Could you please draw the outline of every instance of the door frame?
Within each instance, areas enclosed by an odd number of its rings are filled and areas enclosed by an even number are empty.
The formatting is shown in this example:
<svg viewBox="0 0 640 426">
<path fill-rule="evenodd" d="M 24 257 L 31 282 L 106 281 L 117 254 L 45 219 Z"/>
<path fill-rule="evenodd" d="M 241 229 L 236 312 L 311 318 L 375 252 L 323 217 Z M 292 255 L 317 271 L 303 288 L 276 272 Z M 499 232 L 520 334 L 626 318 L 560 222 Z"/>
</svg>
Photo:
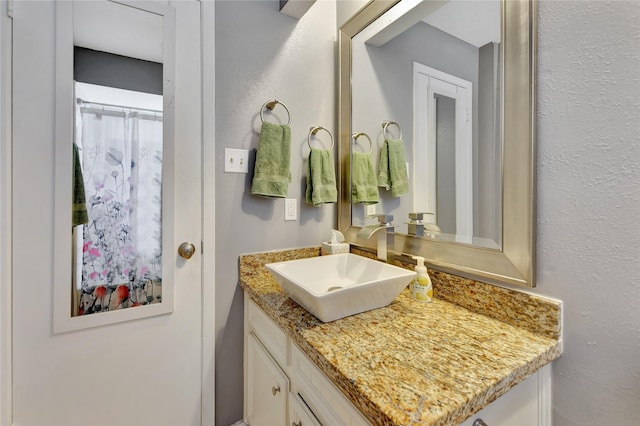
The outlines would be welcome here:
<svg viewBox="0 0 640 426">
<path fill-rule="evenodd" d="M 216 197 L 215 184 L 216 163 L 215 158 L 215 16 L 215 2 L 200 1 L 201 35 L 201 92 L 202 100 L 201 111 L 202 115 L 201 126 L 202 135 L 201 140 L 202 164 L 202 197 L 201 201 L 202 215 L 202 240 L 200 245 L 202 253 L 202 299 L 202 336 L 201 349 L 202 353 L 201 378 L 201 421 L 203 425 L 215 425 L 215 270 L 216 266 L 215 257 L 215 201 Z"/>
<path fill-rule="evenodd" d="M 202 117 L 202 142 L 201 146 L 202 156 L 202 292 L 201 380 L 201 424 L 215 424 L 215 418 L 215 145 L 215 7 L 213 3 L 200 2 L 202 57 Z M 12 108 L 12 0 L 0 0 L 0 130 L 0 206 L 0 425 L 12 425 L 12 393 L 13 389 L 12 370 L 12 225 Z"/>
<path fill-rule="evenodd" d="M 456 127 L 455 144 L 456 229 L 455 241 L 471 243 L 473 232 L 473 146 L 472 98 L 473 86 L 471 82 L 413 61 L 414 146 L 414 182 L 428 182 L 428 189 L 427 193 L 414 190 L 414 210 L 434 213 L 426 219 L 430 222 L 437 223 L 436 197 L 436 169 L 435 165 L 436 153 L 436 102 L 434 96 L 438 94 L 456 99 L 455 114 Z M 426 92 L 428 96 L 422 96 Z M 427 119 L 416 119 L 419 117 Z"/>
<path fill-rule="evenodd" d="M 11 284 L 12 272 L 12 166 L 12 111 L 11 107 L 12 99 L 12 2 L 5 0 L 0 0 L 0 130 L 0 185 L 0 425 L 10 425 L 12 421 L 12 290 Z"/>
</svg>

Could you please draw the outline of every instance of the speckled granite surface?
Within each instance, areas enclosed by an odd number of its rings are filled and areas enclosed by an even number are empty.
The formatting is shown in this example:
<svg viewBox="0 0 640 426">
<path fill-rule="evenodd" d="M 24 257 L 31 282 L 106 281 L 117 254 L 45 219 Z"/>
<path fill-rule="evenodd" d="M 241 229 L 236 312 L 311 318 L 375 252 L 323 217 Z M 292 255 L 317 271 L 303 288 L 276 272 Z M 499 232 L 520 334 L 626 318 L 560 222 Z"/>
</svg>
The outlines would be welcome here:
<svg viewBox="0 0 640 426">
<path fill-rule="evenodd" d="M 556 301 L 519 291 L 498 287 L 494 285 L 461 277 L 443 272 L 429 269 L 429 274 L 432 280 L 435 297 L 464 307 L 472 311 L 524 329 L 556 339 L 561 337 L 561 305 Z M 368 251 L 352 247 L 352 252 L 361 255 L 375 259 L 375 255 Z M 413 270 L 414 265 L 402 262 L 397 260 L 395 265 Z"/>
<path fill-rule="evenodd" d="M 501 300 L 508 296 L 498 291 L 497 296 L 490 294 L 491 289 L 482 289 L 481 296 L 459 296 L 471 310 L 438 298 L 428 305 L 410 300 L 408 290 L 403 291 L 389 306 L 328 323 L 322 323 L 286 296 L 264 267 L 265 263 L 320 255 L 318 247 L 246 255 L 240 256 L 240 284 L 245 291 L 288 335 L 374 425 L 405 425 L 414 424 L 443 425 L 460 423 L 507 391 L 513 386 L 561 354 L 560 343 L 548 330 L 559 330 L 559 325 L 548 324 L 532 332 L 530 325 L 519 327 L 540 318 L 546 321 L 559 320 L 559 307 L 556 302 L 536 297 L 532 304 L 525 298 L 519 301 Z M 487 310 L 519 311 L 506 316 L 507 322 L 477 313 L 483 309 L 473 303 L 487 304 Z M 509 323 L 512 317 L 530 319 L 516 321 L 517 327 Z M 518 303 L 523 303 L 524 313 L 520 314 Z M 436 278 L 448 281 L 452 275 Z"/>
</svg>

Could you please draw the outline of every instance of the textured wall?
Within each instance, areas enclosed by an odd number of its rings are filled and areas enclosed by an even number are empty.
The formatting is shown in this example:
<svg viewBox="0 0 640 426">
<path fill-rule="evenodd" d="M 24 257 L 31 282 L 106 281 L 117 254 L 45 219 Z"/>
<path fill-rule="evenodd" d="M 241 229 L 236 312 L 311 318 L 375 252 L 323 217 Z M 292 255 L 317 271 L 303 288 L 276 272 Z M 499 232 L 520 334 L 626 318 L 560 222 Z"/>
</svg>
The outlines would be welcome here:
<svg viewBox="0 0 640 426">
<path fill-rule="evenodd" d="M 565 355 L 553 364 L 553 419 L 555 425 L 625 425 L 638 424 L 640 387 L 640 290 L 640 3 L 636 1 L 543 1 L 539 1 L 538 177 L 538 276 L 536 292 L 554 296 L 564 301 L 564 323 Z"/>
<path fill-rule="evenodd" d="M 555 425 L 636 425 L 640 416 L 638 397 L 640 393 L 640 307 L 640 120 L 640 1 L 573 1 L 539 0 L 538 5 L 538 242 L 538 275 L 536 293 L 556 297 L 564 301 L 564 356 L 553 363 L 553 421 Z M 338 1 L 339 25 L 358 8 L 356 2 Z"/>
<path fill-rule="evenodd" d="M 638 360 L 640 336 L 640 120 L 640 3 L 636 1 L 565 1 L 539 0 L 538 175 L 538 286 L 533 292 L 563 299 L 565 312 L 564 323 L 565 354 L 553 364 L 553 420 L 555 425 L 632 425 L 640 418 L 640 364 Z M 334 13 L 320 0 L 300 22 L 276 13 L 277 1 L 265 2 L 216 2 L 217 157 L 220 161 L 217 176 L 217 290 L 216 294 L 217 406 L 218 425 L 226 425 L 241 418 L 242 297 L 236 287 L 238 253 L 315 244 L 334 221 L 334 211 L 305 209 L 299 222 L 282 222 L 282 202 L 255 200 L 245 193 L 249 185 L 246 176 L 222 174 L 223 147 L 255 148 L 258 125 L 257 110 L 266 99 L 277 96 L 290 105 L 294 115 L 294 141 L 306 138 L 305 128 L 319 120 L 334 123 Z M 340 26 L 364 1 L 339 1 L 337 15 Z M 299 158 L 294 164 L 290 195 L 300 198 L 301 164 Z"/>
<path fill-rule="evenodd" d="M 337 221 L 335 204 L 317 208 L 304 205 L 305 174 L 304 161 L 308 155 L 307 137 L 310 126 L 321 125 L 336 133 L 336 6 L 333 0 L 316 2 L 300 21 L 279 13 L 278 0 L 258 1 L 216 1 L 216 8 L 216 184 L 216 424 L 225 426 L 242 418 L 242 343 L 243 321 L 242 293 L 238 286 L 238 256 L 242 253 L 315 245 L 328 239 L 329 231 Z M 260 127 L 259 111 L 263 103 L 275 98 L 286 103 L 292 114 L 291 182 L 288 196 L 300 200 L 298 222 L 284 222 L 284 201 L 250 196 L 251 175 L 223 173 L 224 147 L 250 149 L 250 168 L 252 172 Z M 283 109 L 279 106 L 273 111 L 286 119 Z M 319 133 L 322 141 L 327 136 Z"/>
</svg>

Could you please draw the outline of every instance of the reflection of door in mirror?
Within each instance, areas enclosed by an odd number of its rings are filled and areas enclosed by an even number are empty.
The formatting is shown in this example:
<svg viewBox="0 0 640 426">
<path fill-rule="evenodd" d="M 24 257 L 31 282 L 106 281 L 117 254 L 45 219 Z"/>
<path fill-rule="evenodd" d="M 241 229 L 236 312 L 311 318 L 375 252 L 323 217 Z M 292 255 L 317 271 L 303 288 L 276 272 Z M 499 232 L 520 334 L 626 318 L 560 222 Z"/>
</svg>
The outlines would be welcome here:
<svg viewBox="0 0 640 426">
<path fill-rule="evenodd" d="M 497 249 L 501 248 L 502 216 L 502 194 L 501 181 L 502 145 L 500 100 L 501 68 L 500 48 L 501 26 L 501 4 L 499 0 L 475 1 L 447 1 L 443 2 L 402 0 L 351 38 L 351 131 L 371 131 L 381 121 L 391 117 L 414 133 L 405 132 L 406 159 L 410 163 L 412 192 L 402 199 L 388 199 L 383 196 L 377 209 L 402 220 L 411 212 L 429 212 L 426 221 L 438 223 L 442 232 L 430 238 Z M 436 154 L 436 95 L 455 99 L 456 143 L 449 150 L 455 157 L 455 168 L 438 164 L 438 158 L 445 158 L 441 149 Z M 437 171 L 455 173 L 455 188 L 437 190 Z M 351 224 L 358 227 L 364 224 L 362 209 L 352 205 Z M 455 212 L 442 211 L 445 205 L 455 206 Z M 395 231 L 404 232 L 401 224 Z M 376 143 L 380 135 L 372 134 Z"/>
<path fill-rule="evenodd" d="M 471 82 L 414 62 L 414 117 L 422 117 L 426 119 L 415 122 L 414 147 L 414 159 L 415 181 L 427 184 L 416 185 L 414 190 L 415 210 L 435 213 L 427 219 L 436 223 L 444 234 L 455 236 L 455 241 L 467 243 L 471 243 L 473 234 L 473 172 L 472 164 L 473 146 L 473 107 L 472 100 L 473 86 Z"/>
<path fill-rule="evenodd" d="M 74 21 L 75 145 L 74 178 L 82 184 L 74 186 L 74 200 L 85 200 L 86 214 L 74 227 L 72 316 L 92 314 L 162 302 L 162 172 L 163 142 L 162 43 L 162 17 L 135 9 L 102 2 L 89 5 L 77 1 L 74 6 L 76 17 Z M 144 33 L 152 42 L 139 50 L 145 52 L 142 58 L 121 55 L 141 55 L 112 41 L 113 26 L 109 27 L 110 35 L 101 34 L 104 16 L 114 12 L 121 19 L 133 19 L 145 28 Z M 140 37 L 136 42 L 128 45 L 140 45 Z"/>
</svg>

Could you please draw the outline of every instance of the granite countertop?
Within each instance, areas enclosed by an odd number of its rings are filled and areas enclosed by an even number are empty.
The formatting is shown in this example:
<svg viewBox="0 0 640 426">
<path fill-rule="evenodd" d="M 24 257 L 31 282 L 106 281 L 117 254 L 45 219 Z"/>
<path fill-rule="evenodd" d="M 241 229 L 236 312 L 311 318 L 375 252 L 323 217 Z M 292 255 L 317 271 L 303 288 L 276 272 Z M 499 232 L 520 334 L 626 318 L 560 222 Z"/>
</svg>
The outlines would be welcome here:
<svg viewBox="0 0 640 426">
<path fill-rule="evenodd" d="M 508 306 L 500 307 L 502 297 L 506 301 L 511 291 L 497 288 L 487 309 L 496 311 L 496 315 L 478 313 L 467 299 L 465 307 L 437 298 L 431 303 L 412 301 L 407 288 L 388 306 L 324 324 L 287 297 L 264 267 L 265 263 L 319 255 L 317 247 L 240 256 L 240 284 L 246 294 L 264 310 L 367 418 L 374 424 L 389 425 L 426 424 L 428 425 L 459 424 L 546 364 L 560 356 L 561 350 L 559 327 L 560 305 L 528 294 L 521 302 L 524 314 L 519 314 L 513 302 L 505 302 Z M 448 294 L 443 278 L 432 275 L 436 297 Z M 514 311 L 512 321 L 523 326 L 516 326 L 491 317 L 503 315 L 505 310 Z M 535 324 L 540 317 L 547 323 L 559 322 L 537 329 Z M 472 282 L 472 295 L 478 292 L 477 282 Z M 482 290 L 491 293 L 491 288 Z"/>
</svg>

